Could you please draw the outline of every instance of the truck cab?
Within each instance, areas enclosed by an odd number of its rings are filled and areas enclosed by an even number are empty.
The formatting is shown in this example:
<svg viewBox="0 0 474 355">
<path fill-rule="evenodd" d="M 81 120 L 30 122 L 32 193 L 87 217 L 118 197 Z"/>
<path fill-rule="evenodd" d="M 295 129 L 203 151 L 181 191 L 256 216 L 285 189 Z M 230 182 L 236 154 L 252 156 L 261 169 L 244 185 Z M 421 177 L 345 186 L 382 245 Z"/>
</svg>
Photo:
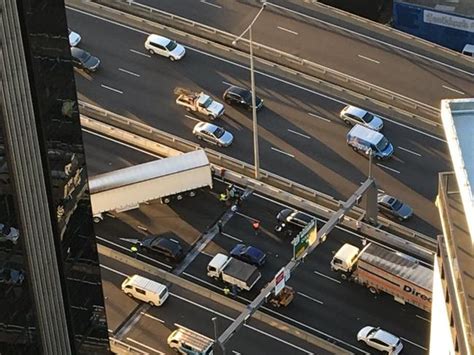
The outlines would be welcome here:
<svg viewBox="0 0 474 355">
<path fill-rule="evenodd" d="M 360 249 L 350 244 L 346 243 L 338 250 L 332 259 L 331 264 L 331 268 L 333 271 L 337 271 L 341 273 L 341 278 L 346 279 L 353 270 L 353 268 L 357 261 L 359 255 Z"/>
<path fill-rule="evenodd" d="M 228 262 L 230 258 L 223 254 L 218 253 L 209 263 L 207 267 L 207 275 L 212 278 L 217 279 L 219 279 L 220 275 L 221 275 L 222 271 Z"/>
</svg>

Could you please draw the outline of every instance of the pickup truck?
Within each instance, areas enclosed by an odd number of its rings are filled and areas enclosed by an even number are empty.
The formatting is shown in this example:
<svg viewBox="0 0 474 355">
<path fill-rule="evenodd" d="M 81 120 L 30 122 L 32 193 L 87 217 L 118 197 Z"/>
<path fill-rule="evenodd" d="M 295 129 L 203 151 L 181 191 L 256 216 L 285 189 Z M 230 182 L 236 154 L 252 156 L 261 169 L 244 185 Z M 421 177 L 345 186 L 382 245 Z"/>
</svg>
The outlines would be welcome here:
<svg viewBox="0 0 474 355">
<path fill-rule="evenodd" d="M 210 119 L 213 120 L 223 115 L 225 111 L 224 109 L 224 105 L 214 100 L 208 95 L 203 92 L 193 92 L 186 89 L 180 88 L 176 88 L 174 91 L 177 96 L 176 101 L 177 104 L 184 107 L 187 111 L 192 112 L 196 112 L 205 115 Z"/>
<path fill-rule="evenodd" d="M 207 266 L 207 275 L 217 280 L 221 279 L 225 283 L 235 286 L 242 290 L 250 291 L 261 277 L 261 274 L 255 266 L 246 263 L 220 253 L 217 253 Z"/>
</svg>

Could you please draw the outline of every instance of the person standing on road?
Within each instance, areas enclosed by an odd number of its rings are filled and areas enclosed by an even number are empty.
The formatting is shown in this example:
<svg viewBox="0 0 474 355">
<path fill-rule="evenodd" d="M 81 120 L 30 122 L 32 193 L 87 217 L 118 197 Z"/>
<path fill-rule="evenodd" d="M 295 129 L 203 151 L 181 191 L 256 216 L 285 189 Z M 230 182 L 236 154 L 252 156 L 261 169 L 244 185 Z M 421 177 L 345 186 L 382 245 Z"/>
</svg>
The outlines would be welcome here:
<svg viewBox="0 0 474 355">
<path fill-rule="evenodd" d="M 217 226 L 219 234 L 222 234 L 223 230 L 223 225 L 222 220 L 220 220 L 217 222 Z"/>
<path fill-rule="evenodd" d="M 252 224 L 252 227 L 255 233 L 255 236 L 257 236 L 259 232 L 260 226 L 260 221 L 256 220 L 254 220 Z"/>
<path fill-rule="evenodd" d="M 224 287 L 223 291 L 225 296 L 228 296 L 230 292 L 230 290 L 227 286 L 225 287 Z"/>
<path fill-rule="evenodd" d="M 130 249 L 135 259 L 136 257 L 137 259 L 138 251 L 138 247 L 136 245 L 132 245 Z"/>
</svg>

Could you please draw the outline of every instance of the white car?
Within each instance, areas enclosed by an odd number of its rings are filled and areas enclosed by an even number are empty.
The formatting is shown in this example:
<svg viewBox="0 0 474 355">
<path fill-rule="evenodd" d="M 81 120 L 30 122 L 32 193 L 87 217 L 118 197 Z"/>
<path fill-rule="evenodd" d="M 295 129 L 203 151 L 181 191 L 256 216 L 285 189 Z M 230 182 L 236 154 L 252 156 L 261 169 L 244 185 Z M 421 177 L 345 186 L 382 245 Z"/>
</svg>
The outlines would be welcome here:
<svg viewBox="0 0 474 355">
<path fill-rule="evenodd" d="M 70 46 L 73 47 L 77 46 L 80 42 L 81 40 L 81 36 L 77 33 L 68 29 L 69 33 L 69 38 Z"/>
<path fill-rule="evenodd" d="M 193 130 L 193 134 L 200 140 L 204 140 L 217 145 L 221 147 L 226 147 L 231 145 L 233 141 L 233 135 L 227 131 L 223 128 L 213 124 L 205 122 L 200 122 L 195 125 Z"/>
<path fill-rule="evenodd" d="M 383 330 L 378 327 L 366 326 L 359 331 L 357 335 L 357 340 L 365 342 L 369 346 L 378 350 L 387 352 L 390 355 L 395 355 L 400 353 L 403 348 L 400 338 L 388 332 Z"/>
<path fill-rule="evenodd" d="M 382 130 L 383 126 L 383 122 L 381 118 L 365 110 L 349 105 L 344 108 L 340 113 L 340 117 L 346 124 L 351 125 L 359 124 L 366 127 L 376 131 Z"/>
<path fill-rule="evenodd" d="M 185 54 L 185 48 L 181 45 L 172 40 L 165 37 L 154 34 L 150 34 L 146 40 L 144 45 L 147 50 L 152 54 L 157 54 L 168 58 L 172 61 L 181 59 Z"/>
</svg>

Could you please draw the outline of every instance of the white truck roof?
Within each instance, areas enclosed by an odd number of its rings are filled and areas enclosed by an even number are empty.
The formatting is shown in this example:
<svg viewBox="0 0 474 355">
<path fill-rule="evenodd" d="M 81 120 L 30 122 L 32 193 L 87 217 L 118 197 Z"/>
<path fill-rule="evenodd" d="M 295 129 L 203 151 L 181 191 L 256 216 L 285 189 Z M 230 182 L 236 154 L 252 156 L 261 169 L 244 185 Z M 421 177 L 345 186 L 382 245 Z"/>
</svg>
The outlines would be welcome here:
<svg viewBox="0 0 474 355">
<path fill-rule="evenodd" d="M 359 257 L 359 260 L 375 266 L 412 283 L 426 290 L 432 290 L 433 272 L 432 270 L 422 265 L 415 259 L 407 255 L 392 251 L 376 244 L 370 243 L 363 251 Z"/>
<path fill-rule="evenodd" d="M 181 171 L 195 169 L 204 166 L 209 166 L 210 164 L 206 154 L 204 150 L 197 150 L 176 156 L 145 163 L 125 168 L 102 174 L 89 178 L 89 188 L 91 194 L 133 184 L 139 182 L 145 181 L 172 174 Z"/>
<path fill-rule="evenodd" d="M 334 256 L 334 258 L 336 258 L 340 260 L 342 260 L 347 264 L 352 260 L 354 256 L 359 254 L 360 249 L 359 248 L 347 243 L 346 243 L 338 250 Z"/>
<path fill-rule="evenodd" d="M 223 266 L 227 263 L 223 272 L 227 275 L 251 285 L 259 278 L 260 274 L 258 270 L 255 266 L 251 265 L 239 260 L 223 254 L 219 253 L 214 256 L 214 258 L 209 262 L 208 266 L 221 270 Z M 229 258 L 231 260 L 228 262 Z"/>
<path fill-rule="evenodd" d="M 130 284 L 137 287 L 160 295 L 167 287 L 164 285 L 160 283 L 141 276 L 139 275 L 133 275 L 124 280 L 122 287 L 126 284 Z"/>
</svg>

